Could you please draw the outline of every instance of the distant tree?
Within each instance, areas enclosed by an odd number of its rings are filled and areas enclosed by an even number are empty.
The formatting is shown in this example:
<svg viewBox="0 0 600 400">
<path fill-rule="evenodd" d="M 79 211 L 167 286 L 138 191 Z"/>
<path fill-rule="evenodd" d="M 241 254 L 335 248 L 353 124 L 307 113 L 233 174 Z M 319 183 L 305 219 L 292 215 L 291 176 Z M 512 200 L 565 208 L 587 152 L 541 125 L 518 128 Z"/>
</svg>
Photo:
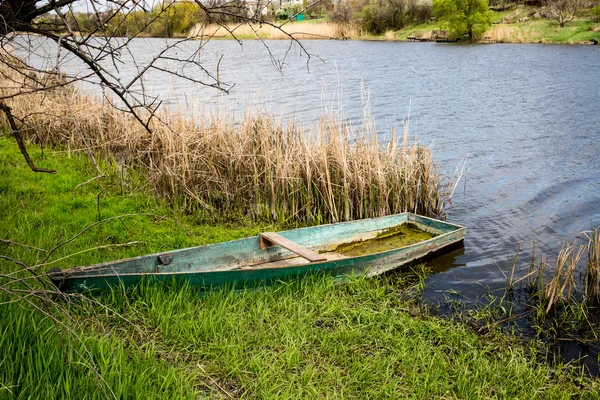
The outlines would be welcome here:
<svg viewBox="0 0 600 400">
<path fill-rule="evenodd" d="M 340 1 L 334 5 L 333 10 L 329 14 L 329 19 L 333 22 L 344 24 L 348 24 L 352 22 L 355 11 L 355 9 L 349 2 L 345 1 Z"/>
<path fill-rule="evenodd" d="M 366 31 L 375 34 L 381 34 L 387 30 L 388 26 L 386 18 L 386 10 L 379 4 L 374 2 L 364 6 L 360 12 L 356 14 L 356 17 L 360 23 L 361 28 Z"/>
<path fill-rule="evenodd" d="M 315 3 L 315 2 L 308 0 L 303 0 L 303 8 L 305 9 L 305 13 L 312 18 L 319 18 L 327 14 L 329 4 L 329 0 L 320 1 Z"/>
<path fill-rule="evenodd" d="M 361 11 L 356 13 L 354 17 L 363 30 L 376 34 L 381 34 L 388 30 L 396 30 L 401 29 L 410 24 L 417 24 L 425 22 L 431 17 L 431 6 L 425 2 L 418 0 L 371 0 L 366 4 L 352 3 L 354 8 Z"/>
<path fill-rule="evenodd" d="M 454 36 L 459 37 L 467 35 L 470 41 L 479 36 L 491 25 L 493 13 L 488 8 L 488 0 L 433 0 L 433 8 L 435 15 L 438 19 Z"/>
<path fill-rule="evenodd" d="M 387 14 L 388 24 L 390 28 L 395 29 L 400 29 L 404 27 L 407 21 L 407 17 L 408 4 L 407 0 L 387 0 L 385 6 L 387 10 Z"/>
<path fill-rule="evenodd" d="M 181 35 L 185 36 L 193 26 L 204 18 L 204 12 L 195 2 L 186 1 L 184 2 L 162 3 L 156 4 L 148 17 L 153 21 L 149 28 L 153 36 L 172 37 L 176 35 Z M 131 23 L 139 22 L 132 19 Z M 244 8 L 244 13 L 248 12 Z"/>
<path fill-rule="evenodd" d="M 595 21 L 596 22 L 600 22 L 600 4 L 592 9 L 592 15 Z"/>
<path fill-rule="evenodd" d="M 408 20 L 414 23 L 419 24 L 424 23 L 432 19 L 432 7 L 430 3 L 419 0 L 407 0 L 407 14 Z"/>
<path fill-rule="evenodd" d="M 566 23 L 572 21 L 575 17 L 578 11 L 582 6 L 582 0 L 544 0 L 543 4 L 548 8 L 553 18 L 558 21 L 560 28 L 564 27 Z"/>
</svg>

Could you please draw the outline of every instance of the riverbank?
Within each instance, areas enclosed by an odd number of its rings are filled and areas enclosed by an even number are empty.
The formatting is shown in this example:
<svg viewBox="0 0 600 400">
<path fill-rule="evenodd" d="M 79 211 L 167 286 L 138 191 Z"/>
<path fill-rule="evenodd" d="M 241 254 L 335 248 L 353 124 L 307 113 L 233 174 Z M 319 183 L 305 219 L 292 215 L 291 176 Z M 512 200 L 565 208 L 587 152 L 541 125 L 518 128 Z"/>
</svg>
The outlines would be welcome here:
<svg viewBox="0 0 600 400">
<path fill-rule="evenodd" d="M 346 221 L 395 214 L 409 210 L 428 216 L 440 215 L 452 189 L 452 180 L 442 181 L 442 176 L 434 162 L 431 150 L 419 144 L 406 126 L 399 135 L 393 126 L 381 141 L 372 116 L 367 112 L 360 124 L 354 125 L 340 112 L 324 112 L 323 117 L 312 123 L 302 123 L 296 120 L 284 120 L 265 110 L 249 108 L 241 120 L 236 121 L 224 111 L 212 113 L 198 113 L 191 117 L 181 112 L 164 109 L 157 113 L 146 129 L 131 114 L 106 105 L 104 101 L 84 93 L 60 88 L 41 91 L 15 96 L 7 102 L 18 120 L 25 120 L 36 129 L 33 136 L 37 144 L 84 150 L 92 149 L 120 163 L 124 176 L 142 170 L 154 193 L 211 221 L 237 221 L 246 220 L 308 224 Z M 16 83 L 21 77 L 6 67 L 1 91 L 9 97 L 22 90 Z M 30 83 L 34 88 L 38 83 L 32 79 Z"/>
<path fill-rule="evenodd" d="M 125 294 L 118 290 L 93 302 L 58 303 L 52 315 L 72 328 L 72 332 L 58 331 L 50 316 L 34 311 L 35 296 L 16 301 L 2 293 L 0 351 L 3 356 L 0 372 L 0 398 L 59 398 L 84 393 L 91 398 L 115 397 L 172 398 L 230 398 L 305 397 L 524 398 L 552 399 L 579 396 L 592 399 L 598 388 L 598 383 L 563 365 L 549 366 L 537 360 L 545 358 L 544 347 L 534 341 L 528 344 L 494 331 L 481 337 L 464 325 L 433 317 L 407 294 L 410 287 L 418 293 L 419 277 L 398 276 L 393 278 L 357 279 L 341 285 L 323 277 L 281 283 L 261 291 L 219 291 L 202 296 L 188 288 L 144 287 Z M 136 255 L 239 238 L 278 226 L 233 224 L 205 225 L 197 217 L 152 196 L 142 176 L 132 176 L 124 187 L 117 163 L 99 160 L 107 177 L 76 187 L 97 175 L 87 157 L 73 153 L 28 147 L 39 166 L 58 170 L 57 175 L 35 174 L 29 170 L 12 139 L 3 136 L 0 140 L 0 238 L 12 240 L 13 244 L 0 243 L 0 254 L 31 265 L 41 262 L 47 250 L 77 234 L 85 226 L 120 215 L 130 216 L 101 223 L 54 253 L 45 267 L 82 265 Z M 16 266 L 4 258 L 0 263 L 2 274 L 14 273 Z"/>
<path fill-rule="evenodd" d="M 262 39 L 267 40 L 284 40 L 289 39 L 290 35 L 299 40 L 329 39 L 338 40 L 405 41 L 435 41 L 436 36 L 440 33 L 440 28 L 434 23 L 428 23 L 415 26 L 411 26 L 395 31 L 388 31 L 381 35 L 374 35 L 364 31 L 354 24 L 334 24 L 323 19 L 313 21 L 291 22 L 283 26 L 282 31 L 268 25 L 256 26 L 233 24 L 226 29 L 220 26 L 212 25 L 204 26 L 201 30 L 199 26 L 192 30 L 191 36 L 198 36 L 205 39 L 209 37 L 217 39 L 233 39 L 232 31 L 237 39 L 244 40 Z M 596 22 L 590 17 L 583 17 L 567 23 L 562 29 L 557 21 L 545 19 L 536 15 L 539 9 L 528 7 L 520 7 L 506 11 L 494 13 L 493 24 L 482 36 L 478 43 L 525 43 L 548 44 L 591 44 L 600 42 L 600 22 Z"/>
</svg>

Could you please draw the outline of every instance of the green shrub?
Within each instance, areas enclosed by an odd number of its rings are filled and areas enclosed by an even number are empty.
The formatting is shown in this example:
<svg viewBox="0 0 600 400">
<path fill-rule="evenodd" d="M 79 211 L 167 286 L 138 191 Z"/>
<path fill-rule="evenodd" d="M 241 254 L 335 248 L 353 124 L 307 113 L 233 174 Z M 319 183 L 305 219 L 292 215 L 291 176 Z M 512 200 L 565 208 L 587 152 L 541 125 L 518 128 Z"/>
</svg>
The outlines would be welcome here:
<svg viewBox="0 0 600 400">
<path fill-rule="evenodd" d="M 356 14 L 356 18 L 359 22 L 362 30 L 375 34 L 381 34 L 388 30 L 396 30 L 401 29 L 410 24 L 418 24 L 423 23 L 430 19 L 432 14 L 432 9 L 430 4 L 421 3 L 414 0 L 391 0 L 383 1 L 374 1 L 364 6 L 360 12 Z"/>
<path fill-rule="evenodd" d="M 600 5 L 599 5 L 591 9 L 592 16 L 595 22 L 600 22 Z"/>
</svg>

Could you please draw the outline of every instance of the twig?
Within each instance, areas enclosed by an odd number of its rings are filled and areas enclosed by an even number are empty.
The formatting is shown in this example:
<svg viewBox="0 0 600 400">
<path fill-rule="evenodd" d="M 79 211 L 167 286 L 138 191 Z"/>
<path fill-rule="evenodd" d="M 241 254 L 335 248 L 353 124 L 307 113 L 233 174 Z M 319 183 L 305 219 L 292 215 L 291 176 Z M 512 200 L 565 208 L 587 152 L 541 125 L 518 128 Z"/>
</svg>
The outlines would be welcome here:
<svg viewBox="0 0 600 400">
<path fill-rule="evenodd" d="M 103 190 L 99 192 L 97 196 L 97 205 L 98 221 L 100 221 L 102 220 L 101 215 L 101 211 L 100 200 L 101 196 L 104 191 L 105 190 Z"/>
<path fill-rule="evenodd" d="M 34 250 L 43 252 L 47 252 L 48 250 L 43 249 L 32 246 L 27 245 L 18 243 L 11 240 L 5 239 L 0 238 L 0 242 L 10 245 L 13 245 L 22 247 Z"/>
<path fill-rule="evenodd" d="M 231 398 L 233 398 L 233 396 L 213 379 L 207 372 L 200 364 L 197 364 L 198 368 L 200 368 L 201 369 L 203 373 L 205 373 L 209 380 L 228 397 Z"/>
<path fill-rule="evenodd" d="M 19 129 L 15 121 L 11 111 L 11 108 L 4 103 L 5 102 L 0 101 L 0 110 L 3 111 L 7 118 L 12 131 L 13 136 L 15 139 L 23 156 L 31 170 L 35 172 L 48 173 L 55 174 L 56 170 L 45 169 L 36 167 L 31 159 L 27 150 Z"/>
<path fill-rule="evenodd" d="M 65 245 L 70 243 L 75 240 L 89 230 L 98 225 L 107 222 L 120 219 L 125 218 L 136 216 L 146 216 L 158 218 L 165 219 L 165 217 L 155 214 L 147 213 L 134 213 L 130 214 L 126 214 L 118 216 L 107 218 L 96 222 L 91 224 L 84 228 L 78 233 L 70 238 L 58 244 L 53 248 L 49 251 L 46 257 L 41 264 L 45 264 L 53 253 L 57 250 Z"/>
<path fill-rule="evenodd" d="M 113 244 L 98 246 L 82 250 L 54 260 L 50 262 L 48 262 L 34 266 L 35 269 L 45 266 L 50 265 L 55 263 L 77 255 L 91 251 L 96 250 L 117 247 L 126 247 L 133 246 L 138 244 L 145 243 L 140 241 L 134 241 L 130 242 L 117 244 Z"/>
<path fill-rule="evenodd" d="M 101 178 L 105 177 L 105 175 L 103 172 L 102 174 L 94 177 L 84 182 L 78 184 L 73 190 L 73 194 L 75 194 L 76 190 L 80 187 L 90 183 L 95 180 Z"/>
</svg>

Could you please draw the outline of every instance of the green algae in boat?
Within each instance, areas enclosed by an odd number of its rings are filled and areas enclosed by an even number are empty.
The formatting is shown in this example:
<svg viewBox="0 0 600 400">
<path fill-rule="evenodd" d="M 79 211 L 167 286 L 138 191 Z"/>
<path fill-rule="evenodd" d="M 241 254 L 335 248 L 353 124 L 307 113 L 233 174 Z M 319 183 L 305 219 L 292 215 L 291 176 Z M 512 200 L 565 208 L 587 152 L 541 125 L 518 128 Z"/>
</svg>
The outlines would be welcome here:
<svg viewBox="0 0 600 400">
<path fill-rule="evenodd" d="M 397 226 L 386 229 L 373 238 L 366 240 L 360 240 L 342 244 L 336 247 L 332 252 L 346 256 L 359 256 L 393 250 L 399 248 L 414 244 L 431 239 L 437 235 L 434 233 L 421 230 L 416 224 L 410 223 L 405 223 Z"/>
<path fill-rule="evenodd" d="M 208 288 L 225 285 L 252 286 L 291 277 L 317 272 L 338 276 L 363 274 L 369 276 L 380 274 L 440 252 L 464 240 L 466 227 L 409 213 L 403 213 L 390 216 L 284 231 L 277 233 L 271 232 L 244 239 L 103 263 L 94 265 L 52 271 L 47 274 L 55 285 L 65 292 L 82 292 L 90 290 L 103 290 L 117 285 L 126 287 L 136 285 L 144 279 L 166 283 L 186 283 L 193 287 Z M 402 242 L 401 234 L 406 235 L 405 229 L 420 230 L 420 234 L 410 233 L 411 240 L 418 236 L 418 242 Z M 360 248 L 357 244 L 370 242 L 378 243 L 376 247 L 360 253 Z M 355 249 L 358 253 L 352 254 Z"/>
</svg>

